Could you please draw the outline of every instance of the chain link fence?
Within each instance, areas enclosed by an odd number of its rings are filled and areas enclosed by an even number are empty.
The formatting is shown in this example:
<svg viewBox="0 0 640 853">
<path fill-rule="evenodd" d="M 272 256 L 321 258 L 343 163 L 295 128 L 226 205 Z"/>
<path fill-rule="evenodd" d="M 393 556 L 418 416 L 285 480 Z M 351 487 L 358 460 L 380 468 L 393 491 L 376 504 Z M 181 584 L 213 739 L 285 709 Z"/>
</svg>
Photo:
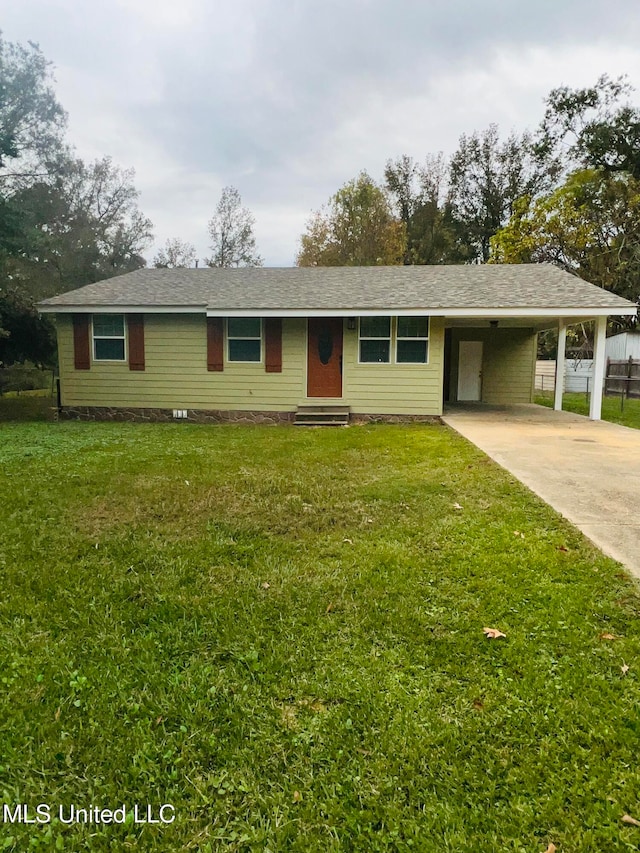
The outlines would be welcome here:
<svg viewBox="0 0 640 853">
<path fill-rule="evenodd" d="M 33 396 L 54 397 L 56 386 L 56 372 L 52 369 L 42 369 L 35 366 L 14 365 L 4 367 L 0 365 L 0 396 L 12 397 L 17 396 Z"/>
</svg>

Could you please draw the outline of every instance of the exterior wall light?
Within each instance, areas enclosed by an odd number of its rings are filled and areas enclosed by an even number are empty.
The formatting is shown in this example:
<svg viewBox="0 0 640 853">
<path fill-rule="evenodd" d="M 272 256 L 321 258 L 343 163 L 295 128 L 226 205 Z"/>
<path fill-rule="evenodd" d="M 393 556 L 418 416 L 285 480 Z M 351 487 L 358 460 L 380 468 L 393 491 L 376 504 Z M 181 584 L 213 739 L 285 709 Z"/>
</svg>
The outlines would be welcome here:
<svg viewBox="0 0 640 853">
<path fill-rule="evenodd" d="M 356 318 L 354 317 L 348 317 L 347 320 L 347 329 L 352 331 L 356 329 Z"/>
</svg>

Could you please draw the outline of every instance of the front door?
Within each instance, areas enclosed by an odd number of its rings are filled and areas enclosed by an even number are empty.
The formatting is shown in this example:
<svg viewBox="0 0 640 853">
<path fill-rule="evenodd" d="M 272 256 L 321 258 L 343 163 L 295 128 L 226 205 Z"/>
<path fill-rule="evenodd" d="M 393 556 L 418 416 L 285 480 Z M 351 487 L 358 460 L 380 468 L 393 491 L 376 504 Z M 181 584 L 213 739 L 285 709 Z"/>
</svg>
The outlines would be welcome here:
<svg viewBox="0 0 640 853">
<path fill-rule="evenodd" d="M 482 365 L 483 341 L 459 341 L 458 380 L 457 401 L 480 401 L 482 390 Z"/>
<path fill-rule="evenodd" d="M 343 318 L 328 317 L 324 318 L 308 318 L 308 352 L 307 397 L 315 397 L 341 398 L 342 392 Z"/>
</svg>

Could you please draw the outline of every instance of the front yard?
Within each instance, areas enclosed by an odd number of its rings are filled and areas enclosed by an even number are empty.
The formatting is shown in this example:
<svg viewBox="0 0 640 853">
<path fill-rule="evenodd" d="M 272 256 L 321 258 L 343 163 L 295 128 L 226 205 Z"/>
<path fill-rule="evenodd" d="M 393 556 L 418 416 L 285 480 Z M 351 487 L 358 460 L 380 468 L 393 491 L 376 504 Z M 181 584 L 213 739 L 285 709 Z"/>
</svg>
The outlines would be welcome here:
<svg viewBox="0 0 640 853">
<path fill-rule="evenodd" d="M 640 596 L 617 564 L 601 555 L 557 515 L 457 435 L 441 426 L 373 426 L 334 430 L 115 424 L 0 424 L 0 782 L 4 803 L 50 804 L 52 823 L 0 825 L 0 849 L 14 850 L 279 851 L 415 851 L 469 853 L 484 851 L 625 851 L 639 849 L 640 828 L 621 820 L 627 814 L 640 820 Z M 117 808 L 126 805 L 125 824 L 62 825 L 56 817 L 59 806 Z M 169 803 L 176 810 L 173 824 L 134 823 L 134 804 L 143 811 Z M 507 637 L 487 640 L 484 627 L 499 628 Z"/>
</svg>

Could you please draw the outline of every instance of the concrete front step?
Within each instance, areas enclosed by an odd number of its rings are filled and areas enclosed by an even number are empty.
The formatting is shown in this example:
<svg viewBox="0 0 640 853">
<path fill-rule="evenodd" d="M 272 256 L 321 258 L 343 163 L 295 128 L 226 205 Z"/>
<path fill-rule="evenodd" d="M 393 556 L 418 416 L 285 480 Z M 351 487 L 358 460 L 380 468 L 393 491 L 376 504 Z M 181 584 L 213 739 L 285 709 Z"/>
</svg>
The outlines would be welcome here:
<svg viewBox="0 0 640 853">
<path fill-rule="evenodd" d="M 342 415 L 348 415 L 351 410 L 351 406 L 320 405 L 317 403 L 312 403 L 306 406 L 298 406 L 298 412 L 318 412 L 323 414 Z"/>
<path fill-rule="evenodd" d="M 299 406 L 294 419 L 294 425 L 321 426 L 345 426 L 349 424 L 350 410 L 348 406 L 316 405 Z"/>
</svg>

